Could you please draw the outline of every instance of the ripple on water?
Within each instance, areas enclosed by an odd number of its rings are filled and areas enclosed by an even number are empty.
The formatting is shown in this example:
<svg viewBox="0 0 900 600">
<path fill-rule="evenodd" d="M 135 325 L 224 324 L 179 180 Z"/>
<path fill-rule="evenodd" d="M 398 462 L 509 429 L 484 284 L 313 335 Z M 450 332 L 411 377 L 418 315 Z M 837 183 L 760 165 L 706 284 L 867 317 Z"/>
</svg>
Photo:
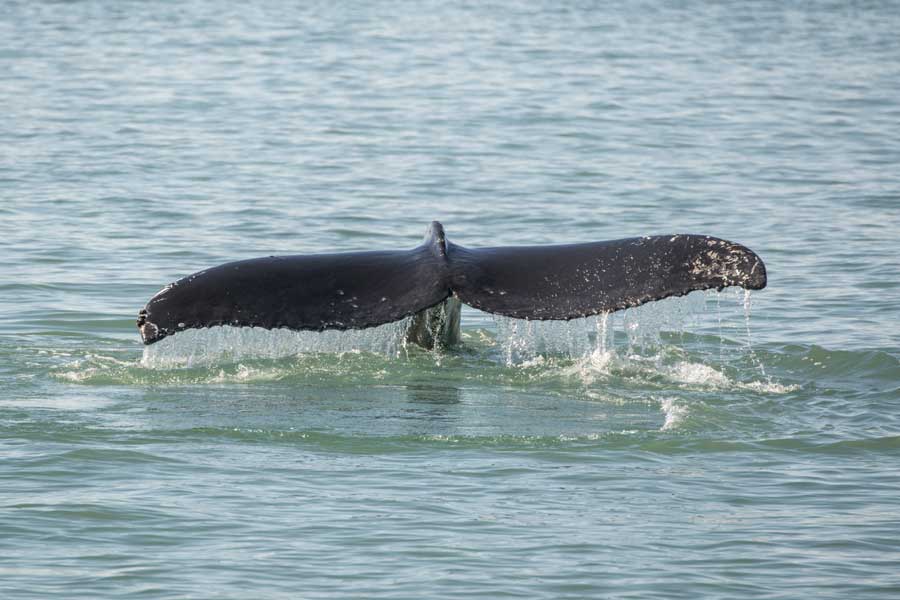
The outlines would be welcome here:
<svg viewBox="0 0 900 600">
<path fill-rule="evenodd" d="M 0 148 L 0 226 L 0 599 L 120 597 L 614 598 L 896 598 L 899 594 L 900 340 L 895 320 L 899 298 L 900 150 L 900 13 L 893 2 L 551 3 L 233 3 L 186 0 L 179 2 L 6 2 L 0 10 Z M 220 330 L 186 334 L 142 352 L 134 327 L 136 309 L 163 283 L 222 262 L 255 256 L 414 247 L 434 218 L 445 222 L 450 240 L 469 247 L 578 242 L 677 232 L 706 233 L 748 244 L 767 261 L 770 284 L 745 307 L 743 293 L 702 294 L 582 322 L 542 326 L 463 312 L 465 345 L 440 354 L 405 348 L 391 331 L 319 336 Z"/>
</svg>

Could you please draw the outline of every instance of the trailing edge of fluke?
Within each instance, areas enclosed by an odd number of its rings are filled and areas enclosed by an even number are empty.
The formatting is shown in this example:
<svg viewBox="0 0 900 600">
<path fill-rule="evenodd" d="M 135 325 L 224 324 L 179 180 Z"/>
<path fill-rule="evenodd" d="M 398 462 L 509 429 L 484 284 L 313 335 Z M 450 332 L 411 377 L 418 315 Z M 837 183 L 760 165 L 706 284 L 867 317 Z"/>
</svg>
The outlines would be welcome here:
<svg viewBox="0 0 900 600">
<path fill-rule="evenodd" d="M 619 310 L 692 291 L 737 286 L 753 290 L 766 287 L 766 267 L 752 250 L 730 241 L 702 235 L 665 235 L 566 245 L 466 248 L 447 241 L 441 223 L 432 222 L 422 245 L 410 250 L 276 256 L 232 262 L 195 273 L 165 287 L 149 300 L 136 321 L 144 344 L 151 344 L 183 330 L 221 325 L 318 331 L 368 328 L 412 317 L 407 339 L 425 347 L 458 340 L 460 302 L 484 311 L 521 319 L 566 320 Z"/>
</svg>

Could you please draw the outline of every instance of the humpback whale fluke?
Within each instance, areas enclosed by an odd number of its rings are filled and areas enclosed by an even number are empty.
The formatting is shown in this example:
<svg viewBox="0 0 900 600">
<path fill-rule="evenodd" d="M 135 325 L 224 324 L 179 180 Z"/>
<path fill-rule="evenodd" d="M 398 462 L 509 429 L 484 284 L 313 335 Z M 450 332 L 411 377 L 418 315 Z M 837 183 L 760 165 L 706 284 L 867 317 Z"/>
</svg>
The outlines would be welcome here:
<svg viewBox="0 0 900 600">
<path fill-rule="evenodd" d="M 448 344 L 458 339 L 460 302 L 484 311 L 516 318 L 540 320 L 566 320 L 638 306 L 644 303 L 694 291 L 738 286 L 748 289 L 763 289 L 767 284 L 765 264 L 753 251 L 739 244 L 708 236 L 694 235 L 656 236 L 567 245 L 466 248 L 447 241 L 442 225 L 436 221 L 430 224 L 424 243 L 411 250 L 264 257 L 228 263 L 199 272 L 172 283 L 152 297 L 140 312 L 137 323 L 144 344 L 150 344 L 183 330 L 223 325 L 320 331 L 328 329 L 364 329 L 412 316 L 408 340 L 430 349 L 438 340 Z"/>
</svg>

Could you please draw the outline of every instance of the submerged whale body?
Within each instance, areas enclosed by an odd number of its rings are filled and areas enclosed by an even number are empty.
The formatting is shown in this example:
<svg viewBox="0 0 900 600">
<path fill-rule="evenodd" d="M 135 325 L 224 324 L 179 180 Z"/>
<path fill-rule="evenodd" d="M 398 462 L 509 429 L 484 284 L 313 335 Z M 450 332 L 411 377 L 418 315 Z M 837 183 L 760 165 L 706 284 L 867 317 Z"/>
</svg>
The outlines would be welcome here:
<svg viewBox="0 0 900 600">
<path fill-rule="evenodd" d="M 151 298 L 139 314 L 137 324 L 144 344 L 151 344 L 183 330 L 225 325 L 319 331 L 369 328 L 411 317 L 406 339 L 425 348 L 459 341 L 460 303 L 488 312 L 515 318 L 541 320 L 568 320 L 638 306 L 645 303 L 694 291 L 738 286 L 756 290 L 767 286 L 765 263 L 749 248 L 722 239 L 697 235 L 667 235 L 565 245 L 468 248 L 448 242 L 442 225 L 436 221 L 430 224 L 423 244 L 411 250 L 277 256 L 232 262 L 198 272 L 172 283 Z"/>
</svg>

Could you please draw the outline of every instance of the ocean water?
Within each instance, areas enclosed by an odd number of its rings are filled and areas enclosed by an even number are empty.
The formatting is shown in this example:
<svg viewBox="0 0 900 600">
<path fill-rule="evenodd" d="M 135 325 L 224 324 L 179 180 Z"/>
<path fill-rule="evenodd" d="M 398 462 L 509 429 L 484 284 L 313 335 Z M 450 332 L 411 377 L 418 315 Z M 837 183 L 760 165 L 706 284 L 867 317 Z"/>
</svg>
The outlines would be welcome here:
<svg viewBox="0 0 900 600">
<path fill-rule="evenodd" d="M 900 589 L 900 10 L 894 2 L 487 2 L 253 3 L 11 0 L 0 4 L 0 598 L 898 598 Z M 758 292 L 699 293 L 608 316 L 557 324 L 519 322 L 465 309 L 462 346 L 432 354 L 402 345 L 397 325 L 342 335 L 219 329 L 181 334 L 145 350 L 133 324 L 139 307 L 167 282 L 220 262 L 271 254 L 414 247 L 432 218 L 443 221 L 450 240 L 468 246 L 575 242 L 677 232 L 710 234 L 747 244 L 765 258 L 770 287 Z"/>
</svg>

